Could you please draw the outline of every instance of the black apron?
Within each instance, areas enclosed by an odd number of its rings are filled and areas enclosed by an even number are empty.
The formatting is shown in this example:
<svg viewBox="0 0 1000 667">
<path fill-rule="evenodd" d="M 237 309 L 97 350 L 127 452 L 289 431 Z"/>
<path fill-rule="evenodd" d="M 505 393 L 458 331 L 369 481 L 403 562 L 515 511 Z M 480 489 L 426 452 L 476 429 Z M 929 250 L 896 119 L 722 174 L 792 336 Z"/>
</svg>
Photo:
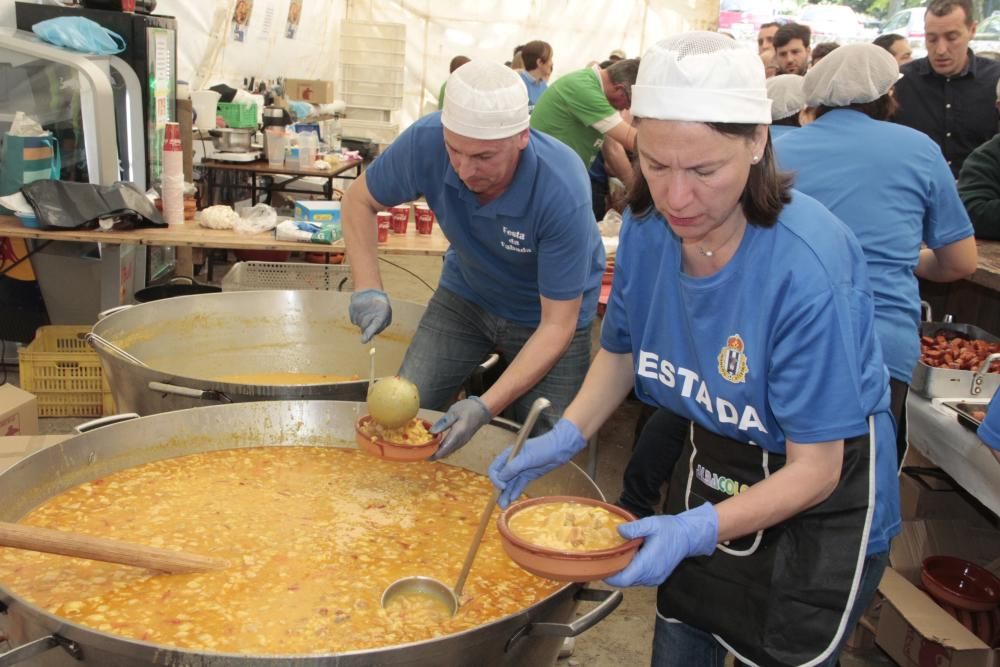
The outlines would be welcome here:
<svg viewBox="0 0 1000 667">
<path fill-rule="evenodd" d="M 865 558 L 874 499 L 874 485 L 870 435 L 866 434 L 845 441 L 842 473 L 835 491 L 823 502 L 771 528 L 717 546 L 712 556 L 685 559 L 658 589 L 658 613 L 711 633 L 742 661 L 762 666 L 814 664 L 827 657 L 848 630 L 845 626 L 857 592 Z M 785 465 L 785 457 L 742 442 L 725 438 L 694 425 L 670 483 L 667 511 L 672 515 L 708 502 L 719 503 L 767 477 Z"/>
</svg>

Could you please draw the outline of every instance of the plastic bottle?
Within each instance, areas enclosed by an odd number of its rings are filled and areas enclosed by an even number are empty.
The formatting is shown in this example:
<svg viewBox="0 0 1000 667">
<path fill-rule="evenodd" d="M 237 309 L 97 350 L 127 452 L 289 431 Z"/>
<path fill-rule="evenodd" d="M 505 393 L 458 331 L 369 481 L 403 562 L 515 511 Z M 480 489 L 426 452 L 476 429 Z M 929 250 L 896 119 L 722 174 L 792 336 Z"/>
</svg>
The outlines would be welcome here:
<svg viewBox="0 0 1000 667">
<path fill-rule="evenodd" d="M 183 190 L 184 186 L 183 167 L 183 157 L 180 136 L 180 125 L 174 121 L 166 123 L 163 151 L 163 164 L 161 188 L 161 194 L 164 218 L 168 225 L 177 225 L 184 224 L 184 213 Z"/>
</svg>

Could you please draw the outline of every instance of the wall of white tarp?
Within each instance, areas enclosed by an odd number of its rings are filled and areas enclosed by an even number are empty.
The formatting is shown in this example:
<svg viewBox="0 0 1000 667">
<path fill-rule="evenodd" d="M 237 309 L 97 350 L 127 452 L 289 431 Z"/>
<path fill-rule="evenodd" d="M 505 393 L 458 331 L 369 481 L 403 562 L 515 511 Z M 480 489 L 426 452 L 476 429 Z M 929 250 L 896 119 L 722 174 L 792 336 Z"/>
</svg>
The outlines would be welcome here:
<svg viewBox="0 0 1000 667">
<path fill-rule="evenodd" d="M 232 16 L 238 0 L 158 0 L 157 13 L 176 16 L 179 24 L 179 78 L 204 86 L 222 82 L 235 86 L 252 76 L 261 81 L 280 77 L 334 80 L 339 90 L 339 32 L 341 19 L 385 21 L 407 25 L 403 109 L 392 118 L 403 127 L 436 106 L 438 89 L 447 76 L 450 58 L 458 54 L 503 62 L 510 60 L 514 46 L 537 38 L 553 45 L 555 67 L 553 78 L 606 58 L 613 49 L 623 49 L 630 56 L 640 55 L 650 44 L 672 33 L 696 29 L 714 29 L 718 16 L 718 0 L 514 0 L 499 2 L 481 2 L 473 0 L 302 0 L 301 20 L 293 38 L 287 38 L 285 28 L 290 0 L 254 0 L 243 42 L 233 39 Z M 13 25 L 13 0 L 0 0 L 0 24 Z"/>
</svg>

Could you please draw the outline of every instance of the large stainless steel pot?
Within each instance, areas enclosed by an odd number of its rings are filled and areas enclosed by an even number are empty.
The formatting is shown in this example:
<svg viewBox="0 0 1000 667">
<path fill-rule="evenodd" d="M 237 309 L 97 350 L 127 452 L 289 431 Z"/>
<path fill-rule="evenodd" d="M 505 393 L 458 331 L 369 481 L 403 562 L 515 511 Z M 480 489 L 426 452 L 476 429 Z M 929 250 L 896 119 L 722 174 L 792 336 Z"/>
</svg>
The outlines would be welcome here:
<svg viewBox="0 0 1000 667">
<path fill-rule="evenodd" d="M 544 665 L 554 663 L 564 637 L 577 635 L 607 616 L 622 601 L 621 593 L 567 585 L 529 608 L 477 628 L 428 641 L 361 652 L 294 657 L 199 653 L 116 637 L 61 619 L 23 600 L 0 584 L 0 630 L 16 648 L 0 655 L 0 667 L 30 660 L 27 664 L 47 667 L 164 665 L 192 667 L 263 667 L 295 665 L 353 667 L 364 665 Z M 354 447 L 353 423 L 364 410 L 362 403 L 326 401 L 276 401 L 200 408 L 145 417 L 93 430 L 32 455 L 0 475 L 0 519 L 13 522 L 50 497 L 78 484 L 142 463 L 193 453 L 251 445 L 329 445 Z M 484 473 L 493 457 L 512 442 L 513 433 L 492 424 L 480 430 L 471 443 L 449 458 L 448 463 Z M 601 498 L 599 488 L 578 468 L 570 463 L 528 486 L 529 495 L 567 494 Z M 572 623 L 578 598 L 599 602 L 598 606 Z M 421 415 L 432 420 L 441 414 L 422 410 Z"/>
<path fill-rule="evenodd" d="M 362 345 L 357 327 L 349 322 L 348 309 L 351 293 L 313 290 L 268 290 L 183 296 L 119 309 L 100 320 L 91 330 L 145 363 L 146 368 L 95 344 L 118 410 L 145 415 L 218 403 L 292 399 L 364 400 L 366 394 L 369 365 L 368 346 Z M 376 374 L 382 377 L 396 372 L 425 309 L 419 304 L 394 300 L 392 325 L 376 338 Z M 310 385 L 235 384 L 213 378 L 229 375 L 284 371 L 316 374 L 357 375 L 360 380 Z"/>
</svg>

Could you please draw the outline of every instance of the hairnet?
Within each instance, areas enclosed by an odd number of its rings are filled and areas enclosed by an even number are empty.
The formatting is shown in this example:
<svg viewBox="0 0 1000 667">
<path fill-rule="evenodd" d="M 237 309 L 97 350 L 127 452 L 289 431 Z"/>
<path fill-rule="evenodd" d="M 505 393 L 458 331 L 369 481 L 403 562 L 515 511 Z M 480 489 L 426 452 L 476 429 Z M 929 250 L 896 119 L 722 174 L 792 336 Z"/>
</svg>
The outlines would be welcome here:
<svg viewBox="0 0 1000 667">
<path fill-rule="evenodd" d="M 686 121 L 769 124 L 771 120 L 771 105 L 766 92 L 764 67 L 758 55 L 727 36 L 712 32 L 687 32 L 662 40 L 649 49 L 641 60 L 636 82 L 632 89 L 631 114 L 636 117 Z"/>
<path fill-rule="evenodd" d="M 863 43 L 852 43 L 837 48 L 810 69 L 804 79 L 803 90 L 807 106 L 818 106 L 839 107 L 870 102 L 886 95 L 900 77 L 898 64 L 893 56 L 886 50 L 873 44 Z"/>
<path fill-rule="evenodd" d="M 771 111 L 772 120 L 777 121 L 796 114 L 806 105 L 803 90 L 804 77 L 796 74 L 782 74 L 766 80 L 767 93 L 772 102 Z"/>
<path fill-rule="evenodd" d="M 444 127 L 466 137 L 488 140 L 507 138 L 527 128 L 529 124 L 528 94 L 524 82 L 517 73 L 502 64 L 484 60 L 472 60 L 455 70 L 448 78 L 445 89 L 445 103 L 441 118 Z"/>
</svg>

